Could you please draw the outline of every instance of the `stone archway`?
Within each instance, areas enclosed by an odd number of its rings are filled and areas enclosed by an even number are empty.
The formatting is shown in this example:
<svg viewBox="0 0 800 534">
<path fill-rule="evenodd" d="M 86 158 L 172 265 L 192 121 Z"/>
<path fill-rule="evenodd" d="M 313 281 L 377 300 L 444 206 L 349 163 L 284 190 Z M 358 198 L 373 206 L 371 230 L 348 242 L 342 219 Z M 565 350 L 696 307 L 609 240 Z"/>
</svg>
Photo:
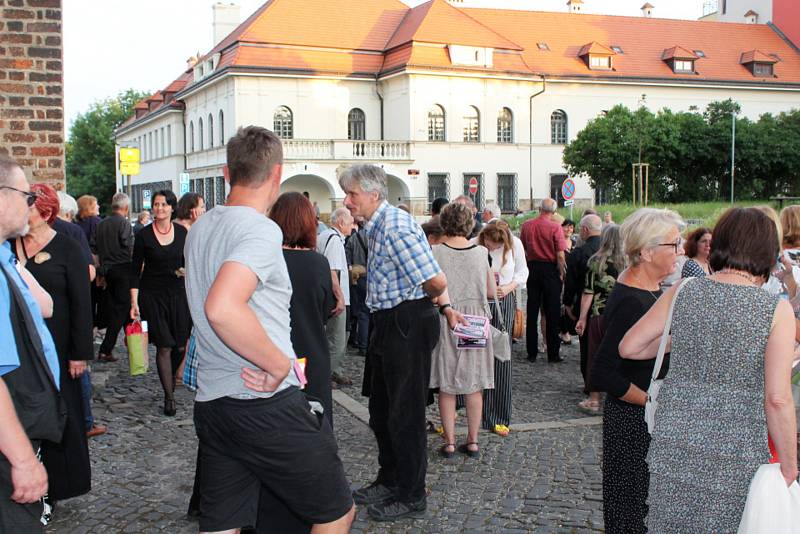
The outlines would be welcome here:
<svg viewBox="0 0 800 534">
<path fill-rule="evenodd" d="M 387 190 L 388 188 L 387 199 L 391 205 L 396 205 L 403 203 L 409 205 L 411 199 L 410 190 L 407 184 L 400 178 L 394 175 L 387 174 Z"/>
<path fill-rule="evenodd" d="M 331 213 L 335 208 L 334 204 L 335 194 L 333 187 L 328 180 L 320 176 L 312 174 L 297 174 L 283 181 L 280 188 L 281 192 L 298 192 L 303 193 L 307 192 L 312 203 L 316 202 L 320 210 L 320 218 L 327 221 Z"/>
</svg>

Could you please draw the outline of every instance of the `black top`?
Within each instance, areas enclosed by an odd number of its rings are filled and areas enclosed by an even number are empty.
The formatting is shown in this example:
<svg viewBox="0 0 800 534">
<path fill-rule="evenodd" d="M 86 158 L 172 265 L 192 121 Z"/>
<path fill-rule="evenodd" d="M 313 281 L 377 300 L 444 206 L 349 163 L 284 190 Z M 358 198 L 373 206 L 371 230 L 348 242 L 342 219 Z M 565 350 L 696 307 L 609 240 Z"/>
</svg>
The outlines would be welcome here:
<svg viewBox="0 0 800 534">
<path fill-rule="evenodd" d="M 95 236 L 95 248 L 101 264 L 104 268 L 129 264 L 131 260 L 131 253 L 134 242 L 132 228 L 128 220 L 124 217 L 116 213 L 103 220 L 98 224 Z"/>
<path fill-rule="evenodd" d="M 74 223 L 81 228 L 84 233 L 93 253 L 96 253 L 96 234 L 97 228 L 102 219 L 98 216 L 93 215 L 86 218 L 75 217 Z"/>
<path fill-rule="evenodd" d="M 81 227 L 76 224 L 64 220 L 57 217 L 52 226 L 52 227 L 56 232 L 64 234 L 75 240 L 80 247 L 88 266 L 93 264 L 92 254 L 85 234 Z"/>
<path fill-rule="evenodd" d="M 628 286 L 618 281 L 611 291 L 603 316 L 604 336 L 595 356 L 591 372 L 591 383 L 600 390 L 618 398 L 624 396 L 632 383 L 644 391 L 648 390 L 656 358 L 646 360 L 630 360 L 621 358 L 619 354 L 619 345 L 626 333 L 655 303 L 661 291 L 652 292 Z M 666 375 L 669 367 L 669 356 L 666 354 L 661 372 L 660 378 Z"/>
<path fill-rule="evenodd" d="M 574 249 L 566 258 L 567 269 L 564 282 L 563 303 L 566 306 L 571 306 L 576 317 L 579 313 L 580 300 L 583 292 L 586 276 L 588 260 L 599 250 L 601 243 L 601 236 L 592 236 L 587 239 L 583 245 Z"/>
<path fill-rule="evenodd" d="M 161 245 L 157 240 L 153 224 L 149 225 L 136 234 L 131 265 L 131 288 L 139 288 L 144 290 L 157 291 L 184 290 L 184 277 L 176 274 L 177 270 L 184 266 L 184 247 L 187 234 L 187 230 L 181 225 L 173 223 L 174 233 L 174 240 L 169 245 Z"/>
</svg>

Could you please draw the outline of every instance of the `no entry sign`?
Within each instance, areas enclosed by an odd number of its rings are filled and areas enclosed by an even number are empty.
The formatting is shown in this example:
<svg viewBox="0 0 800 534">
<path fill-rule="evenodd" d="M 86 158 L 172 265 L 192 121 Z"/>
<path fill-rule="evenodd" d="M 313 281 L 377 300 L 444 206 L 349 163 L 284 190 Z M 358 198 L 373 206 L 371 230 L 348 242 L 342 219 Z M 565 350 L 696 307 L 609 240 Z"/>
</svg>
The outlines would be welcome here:
<svg viewBox="0 0 800 534">
<path fill-rule="evenodd" d="M 570 200 L 574 198 L 575 192 L 575 186 L 576 188 L 574 181 L 570 178 L 566 178 L 563 183 L 561 189 L 563 200 Z"/>
<path fill-rule="evenodd" d="M 473 195 L 477 194 L 479 185 L 478 180 L 476 177 L 472 177 L 469 181 L 468 186 L 468 190 L 471 195 Z"/>
</svg>

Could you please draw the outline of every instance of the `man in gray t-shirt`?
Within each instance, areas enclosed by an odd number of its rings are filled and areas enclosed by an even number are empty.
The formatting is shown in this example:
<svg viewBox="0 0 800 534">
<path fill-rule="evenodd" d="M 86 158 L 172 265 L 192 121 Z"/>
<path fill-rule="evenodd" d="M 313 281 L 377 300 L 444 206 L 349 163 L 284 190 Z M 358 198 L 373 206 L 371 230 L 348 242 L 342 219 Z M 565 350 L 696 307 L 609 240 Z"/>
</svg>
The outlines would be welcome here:
<svg viewBox="0 0 800 534">
<path fill-rule="evenodd" d="M 251 126 L 240 130 L 228 141 L 226 174 L 231 186 L 227 204 L 210 211 L 194 225 L 185 243 L 186 289 L 195 333 L 198 387 L 193 418 L 200 446 L 197 479 L 200 502 L 200 532 L 216 532 L 258 525 L 260 503 L 270 502 L 269 525 L 284 531 L 310 530 L 313 525 L 325 524 L 329 532 L 348 533 L 355 509 L 330 425 L 319 409 L 313 408 L 299 386 L 290 334 L 290 306 L 292 289 L 282 251 L 283 237 L 280 228 L 265 216 L 279 194 L 282 168 L 282 148 L 277 135 L 263 128 Z M 293 527 L 278 526 L 289 516 Z M 275 509 L 284 506 L 291 514 Z"/>
</svg>

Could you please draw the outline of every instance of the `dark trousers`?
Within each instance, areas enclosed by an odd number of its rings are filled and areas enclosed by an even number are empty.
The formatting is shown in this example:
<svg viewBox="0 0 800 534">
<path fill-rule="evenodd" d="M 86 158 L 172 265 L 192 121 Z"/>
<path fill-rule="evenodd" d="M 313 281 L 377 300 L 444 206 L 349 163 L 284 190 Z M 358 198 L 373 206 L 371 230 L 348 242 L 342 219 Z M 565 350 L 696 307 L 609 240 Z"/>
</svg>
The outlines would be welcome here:
<svg viewBox="0 0 800 534">
<path fill-rule="evenodd" d="M 529 276 L 527 284 L 528 294 L 527 309 L 526 338 L 528 358 L 532 360 L 537 358 L 538 342 L 538 330 L 537 325 L 540 306 L 546 321 L 546 328 L 545 337 L 549 361 L 558 361 L 560 346 L 559 332 L 562 283 L 556 263 L 531 261 L 528 262 Z"/>
<path fill-rule="evenodd" d="M 369 400 L 370 426 L 375 434 L 379 451 L 379 466 L 378 481 L 390 487 L 396 487 L 396 499 L 405 502 L 417 501 L 425 497 L 425 480 L 427 465 L 426 403 L 431 369 L 431 354 L 438 340 L 440 329 L 440 318 L 438 312 L 428 299 L 404 302 L 391 309 L 373 313 L 368 354 L 371 370 L 371 388 Z"/>
<path fill-rule="evenodd" d="M 584 333 L 579 338 L 580 360 L 580 368 L 582 376 L 584 380 L 584 393 L 588 395 L 589 391 L 588 387 L 589 381 L 589 367 L 588 363 L 589 343 L 589 330 L 588 323 L 584 329 Z M 587 317 L 587 323 L 590 321 Z"/>
<path fill-rule="evenodd" d="M 365 303 L 366 297 L 366 286 L 353 285 L 351 288 L 350 298 L 351 304 L 350 342 L 360 349 L 366 350 L 369 339 L 369 311 Z"/>
<path fill-rule="evenodd" d="M 107 295 L 109 304 L 107 310 L 107 327 L 105 337 L 98 351 L 103 354 L 110 354 L 115 346 L 119 332 L 128 321 L 131 305 L 129 274 L 129 266 L 111 266 L 105 274 Z"/>
</svg>

